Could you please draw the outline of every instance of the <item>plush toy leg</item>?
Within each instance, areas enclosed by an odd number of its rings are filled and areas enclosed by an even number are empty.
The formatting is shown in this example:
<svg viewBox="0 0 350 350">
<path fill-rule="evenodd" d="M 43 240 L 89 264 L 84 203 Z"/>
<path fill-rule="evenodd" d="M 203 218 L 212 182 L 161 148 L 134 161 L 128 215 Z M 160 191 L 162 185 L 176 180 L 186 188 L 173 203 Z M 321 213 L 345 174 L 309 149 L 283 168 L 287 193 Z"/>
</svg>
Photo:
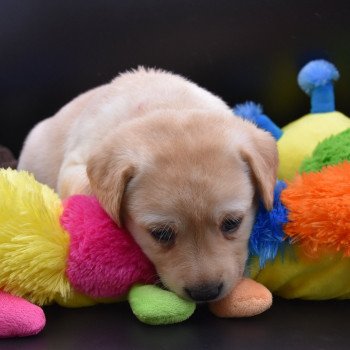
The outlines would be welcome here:
<svg viewBox="0 0 350 350">
<path fill-rule="evenodd" d="M 272 304 L 272 294 L 267 288 L 253 280 L 246 278 L 244 278 L 228 296 L 218 301 L 210 303 L 209 308 L 216 316 L 229 318 L 234 317 L 250 317 L 261 313 L 267 310 Z"/>
<path fill-rule="evenodd" d="M 195 310 L 196 305 L 193 302 L 187 301 L 179 297 L 174 293 L 162 289 L 153 285 L 137 285 L 132 288 L 128 295 L 128 299 L 133 312 L 139 320 L 147 324 L 154 325 L 169 324 L 181 322 L 189 318 Z"/>
<path fill-rule="evenodd" d="M 46 321 L 43 310 L 39 307 L 22 298 L 14 296 L 4 292 L 0 291 L 0 338 L 13 337 L 18 337 L 34 335 L 40 332 L 44 328 Z"/>
</svg>

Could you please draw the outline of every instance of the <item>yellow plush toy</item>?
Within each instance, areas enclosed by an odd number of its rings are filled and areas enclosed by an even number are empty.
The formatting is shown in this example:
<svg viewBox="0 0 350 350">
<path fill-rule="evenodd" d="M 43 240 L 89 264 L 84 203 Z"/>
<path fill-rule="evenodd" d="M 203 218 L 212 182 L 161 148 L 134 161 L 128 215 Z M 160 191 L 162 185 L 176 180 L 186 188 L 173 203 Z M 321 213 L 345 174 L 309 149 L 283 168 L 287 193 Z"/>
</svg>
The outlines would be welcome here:
<svg viewBox="0 0 350 350">
<path fill-rule="evenodd" d="M 324 60 L 318 60 L 309 62 L 300 72 L 298 78 L 298 82 L 300 86 L 311 98 L 311 113 L 306 115 L 282 128 L 283 133 L 277 143 L 280 157 L 280 165 L 278 175 L 279 179 L 292 179 L 298 171 L 302 161 L 307 157 L 311 155 L 317 144 L 329 136 L 337 134 L 349 128 L 350 128 L 350 119 L 343 114 L 335 110 L 334 97 L 332 81 L 338 79 L 339 73 L 334 65 Z"/>
</svg>

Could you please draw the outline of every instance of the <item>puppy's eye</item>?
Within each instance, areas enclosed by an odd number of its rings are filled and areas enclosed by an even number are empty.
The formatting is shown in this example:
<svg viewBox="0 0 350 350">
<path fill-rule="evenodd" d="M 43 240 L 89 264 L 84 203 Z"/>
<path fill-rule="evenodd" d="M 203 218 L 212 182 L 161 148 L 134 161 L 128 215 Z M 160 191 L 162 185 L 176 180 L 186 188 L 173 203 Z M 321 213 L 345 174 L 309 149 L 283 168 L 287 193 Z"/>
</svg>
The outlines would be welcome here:
<svg viewBox="0 0 350 350">
<path fill-rule="evenodd" d="M 239 218 L 225 218 L 222 222 L 220 228 L 220 230 L 226 235 L 224 236 L 229 236 L 238 230 L 242 221 L 242 217 L 237 217 Z"/>
<path fill-rule="evenodd" d="M 163 245 L 172 245 L 175 241 L 175 233 L 174 229 L 168 226 L 166 226 L 162 227 L 152 228 L 150 231 L 151 235 L 160 243 Z"/>
</svg>

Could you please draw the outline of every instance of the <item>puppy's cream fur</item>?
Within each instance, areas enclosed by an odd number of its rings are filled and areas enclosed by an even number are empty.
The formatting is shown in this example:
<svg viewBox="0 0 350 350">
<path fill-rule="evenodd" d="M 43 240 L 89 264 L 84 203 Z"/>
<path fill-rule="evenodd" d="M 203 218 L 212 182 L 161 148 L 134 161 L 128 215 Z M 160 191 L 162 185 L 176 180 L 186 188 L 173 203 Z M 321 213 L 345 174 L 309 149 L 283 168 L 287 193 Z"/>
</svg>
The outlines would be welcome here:
<svg viewBox="0 0 350 350">
<path fill-rule="evenodd" d="M 56 115 L 39 123 L 31 132 L 26 141 L 19 160 L 19 168 L 33 172 L 38 180 L 55 188 L 62 197 L 78 193 L 95 194 L 103 206 L 118 224 L 126 226 L 145 253 L 155 265 L 162 282 L 170 289 L 182 296 L 187 296 L 184 290 L 203 285 L 224 285 L 218 298 L 227 294 L 242 276 L 247 255 L 247 244 L 253 221 L 256 203 L 256 193 L 260 194 L 267 208 L 271 208 L 276 177 L 277 159 L 276 145 L 271 135 L 259 129 L 252 124 L 234 116 L 228 106 L 218 97 L 177 75 L 161 71 L 140 69 L 120 75 L 109 84 L 97 88 L 79 96 L 60 110 Z M 150 233 L 155 227 L 171 227 L 175 235 L 175 241 L 170 246 L 158 242 Z M 244 218 L 237 231 L 229 235 L 224 235 L 220 228 L 225 217 Z"/>
</svg>

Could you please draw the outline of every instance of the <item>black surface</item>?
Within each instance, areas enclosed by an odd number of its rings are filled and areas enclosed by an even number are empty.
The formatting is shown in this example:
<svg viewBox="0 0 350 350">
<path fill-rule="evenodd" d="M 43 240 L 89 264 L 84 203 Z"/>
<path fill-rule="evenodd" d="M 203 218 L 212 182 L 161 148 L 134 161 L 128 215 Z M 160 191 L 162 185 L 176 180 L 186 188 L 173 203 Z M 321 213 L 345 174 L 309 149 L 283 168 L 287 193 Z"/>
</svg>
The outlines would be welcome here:
<svg viewBox="0 0 350 350">
<path fill-rule="evenodd" d="M 195 313 L 190 320 L 180 324 L 165 326 L 148 326 L 141 323 L 132 315 L 128 305 L 124 303 L 109 305 L 100 305 L 88 308 L 78 309 L 65 309 L 58 306 L 51 306 L 46 308 L 47 320 L 47 326 L 43 332 L 36 337 L 6 340 L 0 340 L 0 348 L 8 350 L 17 349 L 49 350 L 70 349 L 169 349 L 174 350 L 213 349 L 217 350 L 234 349 L 330 349 L 334 350 L 349 349 L 350 338 L 348 318 L 350 314 L 350 304 L 346 301 L 310 302 L 304 301 L 289 301 L 276 299 L 273 308 L 260 316 L 244 319 L 220 319 L 210 314 L 205 306 L 200 307 Z"/>
<path fill-rule="evenodd" d="M 140 65 L 155 66 L 171 70 L 185 75 L 223 97 L 230 104 L 252 99 L 263 104 L 267 113 L 281 125 L 308 112 L 308 100 L 298 88 L 296 82 L 296 75 L 300 67 L 310 59 L 322 57 L 331 59 L 340 69 L 342 77 L 337 86 L 337 106 L 347 114 L 350 110 L 348 87 L 350 80 L 350 6 L 348 0 L 214 0 L 121 0 L 77 0 L 71 1 L 23 0 L 0 0 L 0 113 L 1 119 L 0 142 L 12 149 L 17 155 L 26 134 L 34 123 L 53 114 L 63 105 L 79 93 L 109 80 L 119 72 Z"/>
</svg>

